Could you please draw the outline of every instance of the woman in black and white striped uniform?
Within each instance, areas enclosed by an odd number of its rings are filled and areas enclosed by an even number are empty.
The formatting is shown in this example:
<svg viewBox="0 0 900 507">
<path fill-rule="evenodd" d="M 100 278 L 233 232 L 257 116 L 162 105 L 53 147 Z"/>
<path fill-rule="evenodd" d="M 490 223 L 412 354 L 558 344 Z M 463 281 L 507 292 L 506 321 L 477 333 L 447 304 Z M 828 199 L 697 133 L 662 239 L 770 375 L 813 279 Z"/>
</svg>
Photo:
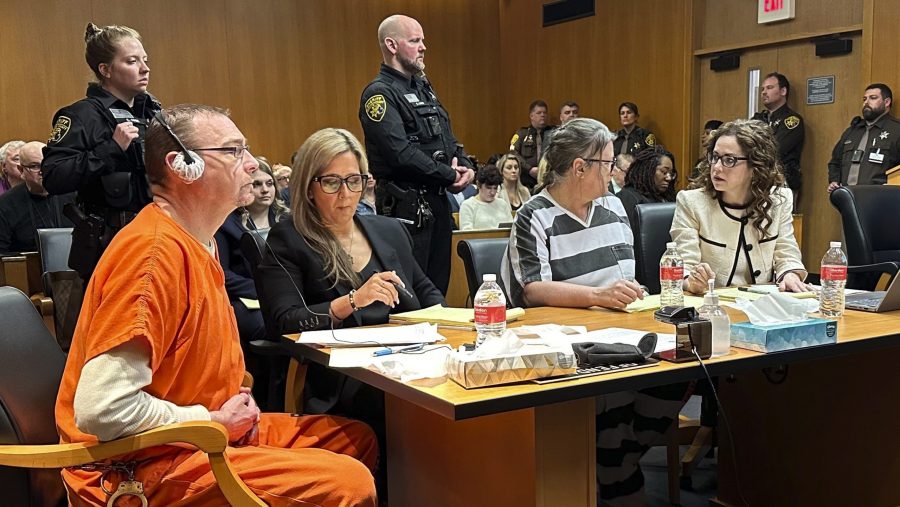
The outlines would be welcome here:
<svg viewBox="0 0 900 507">
<path fill-rule="evenodd" d="M 612 141 L 616 138 L 601 122 L 581 117 L 555 129 L 543 159 L 547 166 L 542 189 L 518 211 L 511 234 L 509 245 L 501 267 L 502 281 L 512 304 L 518 306 L 601 307 L 622 308 L 642 296 L 642 288 L 634 280 L 633 237 L 625 211 L 619 199 L 607 193 L 614 158 Z M 645 451 L 661 440 L 665 431 L 678 416 L 687 385 L 679 384 L 597 397 L 598 495 L 606 505 L 643 505 L 643 477 L 638 462 Z"/>
</svg>

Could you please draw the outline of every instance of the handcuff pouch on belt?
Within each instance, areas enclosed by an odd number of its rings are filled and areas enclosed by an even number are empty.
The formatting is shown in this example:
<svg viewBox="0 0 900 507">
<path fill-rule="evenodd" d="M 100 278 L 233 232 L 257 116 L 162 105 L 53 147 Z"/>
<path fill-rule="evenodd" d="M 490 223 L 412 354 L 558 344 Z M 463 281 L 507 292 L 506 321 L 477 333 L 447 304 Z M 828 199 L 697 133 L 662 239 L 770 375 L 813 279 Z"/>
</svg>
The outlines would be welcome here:
<svg viewBox="0 0 900 507">
<path fill-rule="evenodd" d="M 386 204 L 387 215 L 403 220 L 410 232 L 414 233 L 429 226 L 434 220 L 434 216 L 430 206 L 424 197 L 425 190 L 409 189 L 404 189 L 392 182 L 387 182 L 385 186 L 389 195 Z"/>
</svg>

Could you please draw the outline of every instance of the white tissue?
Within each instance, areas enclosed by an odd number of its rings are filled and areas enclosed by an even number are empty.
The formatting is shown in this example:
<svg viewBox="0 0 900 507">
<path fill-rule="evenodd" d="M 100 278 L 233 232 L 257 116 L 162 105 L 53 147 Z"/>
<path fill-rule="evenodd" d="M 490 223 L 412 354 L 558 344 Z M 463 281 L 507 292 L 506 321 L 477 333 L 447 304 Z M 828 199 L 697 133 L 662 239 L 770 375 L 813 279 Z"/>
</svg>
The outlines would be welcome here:
<svg viewBox="0 0 900 507">
<path fill-rule="evenodd" d="M 752 301 L 739 299 L 734 302 L 734 306 L 746 314 L 753 325 L 769 325 L 803 321 L 809 318 L 807 314 L 818 310 L 818 301 L 814 299 L 799 299 L 783 293 L 772 293 Z"/>
<path fill-rule="evenodd" d="M 507 328 L 501 336 L 487 339 L 477 348 L 473 351 L 469 357 L 473 359 L 488 358 L 510 355 L 514 355 L 523 347 L 523 343 L 512 330 Z"/>
<path fill-rule="evenodd" d="M 373 358 L 370 368 L 386 376 L 398 379 L 402 382 L 409 382 L 414 380 L 444 377 L 447 373 L 447 359 L 450 352 L 450 347 L 443 345 L 426 347 L 427 352 L 412 354 L 392 354 Z"/>
</svg>

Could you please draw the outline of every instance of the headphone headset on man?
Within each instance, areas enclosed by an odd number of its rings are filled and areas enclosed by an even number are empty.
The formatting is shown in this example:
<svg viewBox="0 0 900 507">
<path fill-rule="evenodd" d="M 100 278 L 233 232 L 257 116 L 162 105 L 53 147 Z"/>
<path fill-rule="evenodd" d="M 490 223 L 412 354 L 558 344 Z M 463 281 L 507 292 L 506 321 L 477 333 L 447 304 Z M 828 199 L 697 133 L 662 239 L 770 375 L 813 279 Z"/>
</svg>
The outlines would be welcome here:
<svg viewBox="0 0 900 507">
<path fill-rule="evenodd" d="M 176 142 L 182 151 L 175 156 L 172 164 L 172 168 L 176 175 L 183 181 L 188 184 L 192 183 L 202 176 L 205 166 L 204 160 L 195 152 L 188 150 L 166 121 L 164 116 L 160 110 L 154 114 L 154 119 L 161 124 Z"/>
</svg>

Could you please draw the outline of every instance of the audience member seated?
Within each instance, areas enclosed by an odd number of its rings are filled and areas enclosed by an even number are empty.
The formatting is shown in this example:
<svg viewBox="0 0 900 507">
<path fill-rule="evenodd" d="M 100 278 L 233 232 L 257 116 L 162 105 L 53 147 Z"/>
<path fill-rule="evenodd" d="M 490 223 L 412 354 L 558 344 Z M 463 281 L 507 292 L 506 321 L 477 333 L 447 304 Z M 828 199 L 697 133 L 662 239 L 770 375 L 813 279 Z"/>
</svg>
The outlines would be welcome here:
<svg viewBox="0 0 900 507">
<path fill-rule="evenodd" d="M 240 239 L 247 230 L 267 230 L 288 215 L 289 211 L 276 196 L 276 186 L 273 173 L 267 162 L 258 158 L 259 169 L 253 175 L 252 191 L 253 201 L 245 207 L 240 207 L 229 214 L 224 223 L 215 234 L 220 262 L 225 274 L 225 288 L 234 309 L 242 344 L 246 344 L 253 340 L 264 339 L 266 331 L 260 309 L 249 309 L 240 299 L 258 300 L 254 279 L 240 248 Z"/>
<path fill-rule="evenodd" d="M 376 215 L 377 213 L 375 202 L 375 192 L 376 180 L 373 175 L 369 174 L 365 189 L 358 204 L 356 213 L 359 215 Z"/>
<path fill-rule="evenodd" d="M 236 326 L 213 243 L 214 233 L 235 208 L 252 202 L 251 181 L 258 164 L 246 147 L 246 138 L 222 110 L 205 106 L 183 105 L 162 111 L 171 134 L 157 120 L 150 124 L 145 140 L 146 169 L 154 200 L 116 235 L 98 264 L 86 290 L 82 312 L 60 386 L 56 407 L 56 422 L 62 443 L 105 441 L 173 423 L 200 420 L 215 421 L 225 426 L 231 443 L 227 451 L 230 464 L 248 487 L 269 505 L 377 505 L 372 473 L 379 456 L 373 432 L 362 423 L 334 417 L 261 414 L 248 389 L 240 386 L 244 376 L 244 362 Z M 132 469 L 151 506 L 184 504 L 226 505 L 204 453 L 188 447 L 161 446 L 120 455 L 108 461 Z M 74 505 L 102 506 L 126 475 L 73 467 L 61 471 Z M 179 157 L 182 143 L 205 163 L 201 175 L 196 182 Z M 234 147 L 229 151 L 197 151 L 197 147 Z"/>
<path fill-rule="evenodd" d="M 0 195 L 15 186 L 24 182 L 24 178 L 19 163 L 19 150 L 25 143 L 19 139 L 5 143 L 0 149 Z"/>
<path fill-rule="evenodd" d="M 724 124 L 722 121 L 713 119 L 706 122 L 704 126 L 704 132 L 700 138 L 700 148 L 699 152 L 701 155 L 695 163 L 690 175 L 690 180 L 694 180 L 698 176 L 701 163 L 702 163 L 707 159 L 706 154 L 709 141 L 712 132 Z"/>
<path fill-rule="evenodd" d="M 275 179 L 276 189 L 276 193 L 280 195 L 284 191 L 289 191 L 289 186 L 290 176 L 292 171 L 290 167 L 282 164 L 274 164 L 272 167 L 272 172 Z"/>
<path fill-rule="evenodd" d="M 292 220 L 283 220 L 274 226 L 268 235 L 268 247 L 259 268 L 262 308 L 283 335 L 301 331 L 388 323 L 389 314 L 444 303 L 442 295 L 421 270 L 413 255 L 411 238 L 405 226 L 393 218 L 376 215 L 358 216 L 355 211 L 368 177 L 368 163 L 359 141 L 348 131 L 330 128 L 318 131 L 305 141 L 298 151 L 291 181 L 293 208 Z M 304 393 L 306 412 L 354 413 L 369 418 L 378 426 L 382 417 L 381 393 L 335 371 L 310 364 Z M 404 296 L 397 286 L 405 287 L 410 294 Z M 341 395 L 358 389 L 357 395 Z"/>
<path fill-rule="evenodd" d="M 5 253 L 31 251 L 37 251 L 36 229 L 43 228 L 73 227 L 71 223 L 62 212 L 65 204 L 74 202 L 75 193 L 49 196 L 42 184 L 41 165 L 43 143 L 35 141 L 25 144 L 16 150 L 16 165 L 23 175 L 25 185 L 18 185 L 0 196 L 0 252 Z"/>
<path fill-rule="evenodd" d="M 784 185 L 784 179 L 774 139 L 767 125 L 752 120 L 735 120 L 715 130 L 708 144 L 706 161 L 701 163 L 699 175 L 688 190 L 679 192 L 671 233 L 684 262 L 685 273 L 684 290 L 699 294 L 707 291 L 707 280 L 714 277 L 717 287 L 775 282 L 782 291 L 800 292 L 810 290 L 803 282 L 807 275 L 794 234 L 792 220 L 792 193 Z"/>
<path fill-rule="evenodd" d="M 627 154 L 622 154 L 616 155 L 609 186 L 609 190 L 613 195 L 617 195 L 624 187 L 627 174 L 634 161 L 634 156 L 626 153 Z"/>
<path fill-rule="evenodd" d="M 626 175 L 625 186 L 616 196 L 621 200 L 633 230 L 636 225 L 636 212 L 635 208 L 638 204 L 660 202 L 675 202 L 675 183 L 677 172 L 674 162 L 674 156 L 662 146 L 656 146 L 639 151 Z"/>
<path fill-rule="evenodd" d="M 613 159 L 613 134 L 601 123 L 592 119 L 581 118 L 570 121 L 557 130 L 544 158 L 548 166 L 544 181 L 546 187 L 525 204 L 517 215 L 507 251 L 502 262 L 502 280 L 512 304 L 518 306 L 601 307 L 621 309 L 642 296 L 642 289 L 634 280 L 633 236 L 620 201 L 607 193 Z M 624 505 L 646 505 L 642 498 L 643 477 L 638 463 L 641 455 L 662 439 L 665 431 L 677 418 L 687 386 L 680 384 L 600 396 L 597 400 L 597 462 L 598 495 L 605 502 L 620 502 Z"/>
<path fill-rule="evenodd" d="M 457 193 L 450 192 L 446 192 L 446 197 L 450 205 L 450 209 L 451 213 L 459 213 L 462 203 L 467 199 L 477 194 L 478 190 L 474 184 L 470 184 L 461 191 Z"/>
<path fill-rule="evenodd" d="M 508 223 L 512 221 L 512 213 L 510 205 L 507 201 L 497 198 L 499 187 L 503 179 L 496 166 L 488 165 L 479 170 L 476 179 L 478 191 L 476 195 L 465 200 L 462 204 L 459 217 L 461 230 L 486 229 L 496 228 L 502 223 Z"/>
<path fill-rule="evenodd" d="M 498 197 L 508 202 L 512 211 L 517 211 L 531 196 L 529 190 L 520 181 L 519 174 L 524 164 L 524 160 L 516 154 L 511 152 L 511 153 L 504 155 L 497 161 L 496 167 L 500 167 L 503 180 L 499 188 Z"/>
<path fill-rule="evenodd" d="M 580 111 L 579 106 L 576 102 L 572 101 L 566 101 L 561 105 L 559 117 L 560 125 L 564 124 L 573 119 L 580 117 Z M 546 141 L 543 148 L 547 148 L 548 144 Z"/>
<path fill-rule="evenodd" d="M 632 102 L 623 102 L 619 107 L 619 117 L 622 127 L 617 133 L 617 136 L 614 142 L 614 153 L 618 155 L 624 153 L 635 154 L 642 149 L 656 145 L 656 139 L 654 135 L 650 130 L 640 127 L 637 123 L 640 116 L 637 105 Z"/>
</svg>

